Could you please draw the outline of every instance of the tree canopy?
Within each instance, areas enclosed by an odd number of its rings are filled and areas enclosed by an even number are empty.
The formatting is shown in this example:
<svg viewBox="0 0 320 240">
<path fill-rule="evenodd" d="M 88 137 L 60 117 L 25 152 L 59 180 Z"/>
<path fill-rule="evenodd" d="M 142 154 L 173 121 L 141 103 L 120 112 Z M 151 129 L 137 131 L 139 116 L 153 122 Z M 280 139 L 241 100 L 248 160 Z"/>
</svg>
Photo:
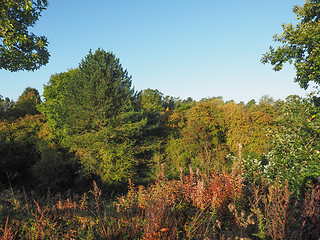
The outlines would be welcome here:
<svg viewBox="0 0 320 240">
<path fill-rule="evenodd" d="M 39 110 L 38 112 L 37 107 L 41 102 L 40 95 L 37 89 L 29 87 L 27 87 L 21 96 L 19 96 L 18 100 L 15 104 L 12 109 L 12 115 L 15 117 L 22 117 L 28 114 L 35 115 L 35 114 L 39 114 Z"/>
<path fill-rule="evenodd" d="M 140 92 L 138 98 L 140 107 L 144 109 L 146 111 L 151 113 L 164 111 L 164 108 L 163 103 L 164 105 L 163 97 L 163 93 L 157 90 L 154 90 L 149 88 L 141 91 Z"/>
<path fill-rule="evenodd" d="M 283 24 L 283 31 L 280 36 L 277 34 L 272 38 L 281 45 L 276 48 L 271 46 L 269 52 L 264 54 L 261 60 L 262 63 L 270 63 L 274 66 L 273 70 L 278 71 L 282 69 L 284 63 L 293 63 L 296 70 L 295 82 L 298 82 L 302 88 L 307 89 L 310 81 L 320 85 L 320 24 L 319 20 L 320 14 L 320 0 L 307 0 L 305 4 L 301 7 L 297 5 L 293 8 L 293 12 L 297 15 L 298 24 L 294 25 L 291 23 L 287 24 Z"/>
<path fill-rule="evenodd" d="M 131 86 L 131 78 L 113 53 L 99 49 L 94 52 L 90 51 L 88 55 L 81 61 L 78 68 L 64 73 L 57 74 L 52 76 L 48 84 L 44 88 L 45 103 L 39 108 L 46 116 L 50 124 L 62 138 L 62 144 L 70 148 L 80 159 L 85 171 L 100 176 L 103 181 L 118 181 L 127 179 L 134 174 L 134 170 L 137 163 L 135 156 L 135 145 L 142 126 L 146 123 L 134 109 L 134 92 Z"/>
<path fill-rule="evenodd" d="M 2 68 L 13 72 L 23 70 L 33 71 L 48 63 L 49 57 L 50 55 L 47 48 L 48 44 L 47 38 L 44 36 L 38 36 L 28 31 L 28 28 L 34 26 L 34 25 L 40 16 L 42 11 L 48 6 L 48 0 L 2 0 L 0 6 L 0 69 Z"/>
</svg>

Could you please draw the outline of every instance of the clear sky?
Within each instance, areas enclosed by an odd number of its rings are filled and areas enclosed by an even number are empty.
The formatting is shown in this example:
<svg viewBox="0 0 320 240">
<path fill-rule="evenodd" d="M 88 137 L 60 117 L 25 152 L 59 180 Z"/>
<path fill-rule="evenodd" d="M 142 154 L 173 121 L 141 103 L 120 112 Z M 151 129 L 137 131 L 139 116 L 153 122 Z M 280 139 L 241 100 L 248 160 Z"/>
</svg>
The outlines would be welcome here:
<svg viewBox="0 0 320 240">
<path fill-rule="evenodd" d="M 16 100 L 26 87 L 36 87 L 42 94 L 44 85 L 48 82 L 51 74 L 63 72 L 76 67 L 89 51 L 99 48 L 114 52 L 123 66 L 132 76 L 133 85 L 137 91 L 148 88 L 157 89 L 165 94 L 184 99 L 190 96 L 197 100 L 206 97 L 222 96 L 225 101 L 231 100 L 247 102 L 252 99 L 258 100 L 265 94 L 277 99 L 283 99 L 289 95 L 294 94 L 305 96 L 307 92 L 299 87 L 294 81 L 295 72 L 292 66 L 286 64 L 282 71 L 274 72 L 271 65 L 260 64 L 261 57 L 273 43 L 272 36 L 282 31 L 281 24 L 293 22 L 295 17 L 292 9 L 295 4 L 304 5 L 304 0 L 225 0 L 221 1 L 211 0 L 85 0 L 49 0 L 49 6 L 42 14 L 35 27 L 30 30 L 38 35 L 44 35 L 48 38 L 51 57 L 47 65 L 34 72 L 12 72 L 0 69 L 1 95 Z"/>
</svg>

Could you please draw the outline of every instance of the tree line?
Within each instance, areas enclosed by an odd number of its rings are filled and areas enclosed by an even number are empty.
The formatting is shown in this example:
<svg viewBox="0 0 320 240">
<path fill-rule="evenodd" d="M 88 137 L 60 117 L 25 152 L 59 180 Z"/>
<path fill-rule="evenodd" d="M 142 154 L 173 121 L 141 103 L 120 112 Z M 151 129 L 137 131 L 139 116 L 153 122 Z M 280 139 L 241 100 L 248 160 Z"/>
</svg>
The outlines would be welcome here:
<svg viewBox="0 0 320 240">
<path fill-rule="evenodd" d="M 188 98 L 184 100 L 166 95 L 155 89 L 134 90 L 130 74 L 123 68 L 115 54 L 99 49 L 89 52 L 75 69 L 52 75 L 44 88 L 43 99 L 36 88 L 27 87 L 16 102 L 0 96 L 0 232 L 3 239 L 75 238 L 98 239 L 234 239 L 240 238 L 265 239 L 315 239 L 319 237 L 320 155 L 320 98 L 316 92 L 304 98 L 294 95 L 276 101 L 265 95 L 258 102 L 252 100 L 247 103 L 230 101 L 225 102 L 221 97 L 204 98 L 199 101 Z M 18 1 L 6 0 L 0 6 L 0 27 L 0 67 L 12 71 L 37 69 L 48 61 L 47 40 L 28 33 L 27 27 L 33 25 L 47 5 L 47 1 L 36 0 Z M 276 71 L 281 70 L 285 62 L 293 63 L 297 73 L 295 80 L 305 89 L 311 81 L 319 85 L 319 17 L 320 1 L 309 0 L 302 6 L 293 7 L 299 21 L 296 26 L 291 24 L 283 25 L 283 33 L 273 38 L 282 45 L 271 49 L 262 58 L 262 63 L 271 63 Z M 109 198 L 123 186 L 128 186 L 126 195 Z M 76 194 L 54 195 L 50 192 L 64 192 L 71 188 Z M 98 185 L 104 188 L 105 198 L 100 198 L 101 192 Z M 34 194 L 35 189 L 43 197 L 37 199 Z M 93 190 L 86 189 L 93 181 Z"/>
<path fill-rule="evenodd" d="M 164 95 L 159 90 L 147 89 L 137 92 L 132 87 L 131 77 L 113 53 L 99 49 L 94 52 L 90 51 L 81 62 L 78 68 L 52 75 L 48 83 L 44 86 L 43 101 L 35 88 L 27 87 L 16 102 L 1 98 L 0 148 L 1 180 L 2 184 L 12 183 L 16 185 L 36 186 L 40 189 L 51 189 L 59 191 L 75 186 L 80 182 L 94 179 L 107 184 L 126 183 L 131 179 L 136 182 L 151 182 L 162 170 L 170 178 L 178 177 L 182 173 L 188 172 L 190 167 L 209 174 L 214 170 L 230 170 L 239 153 L 238 144 L 242 145 L 241 154 L 249 179 L 254 180 L 254 171 L 263 173 L 271 182 L 278 174 L 283 181 L 290 180 L 292 188 L 299 193 L 299 185 L 305 176 L 320 176 L 318 143 L 319 99 L 315 96 L 305 98 L 290 96 L 284 101 L 276 101 L 266 95 L 257 103 L 253 100 L 246 104 L 230 101 L 224 102 L 221 97 L 206 98 L 198 101 L 189 98 L 185 100 Z"/>
</svg>

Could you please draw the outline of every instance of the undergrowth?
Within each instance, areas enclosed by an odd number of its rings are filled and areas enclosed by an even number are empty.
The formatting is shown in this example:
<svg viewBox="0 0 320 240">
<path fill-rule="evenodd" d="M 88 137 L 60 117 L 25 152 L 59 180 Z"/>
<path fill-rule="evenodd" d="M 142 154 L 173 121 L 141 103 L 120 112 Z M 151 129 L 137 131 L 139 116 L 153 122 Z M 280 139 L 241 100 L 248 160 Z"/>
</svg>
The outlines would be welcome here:
<svg viewBox="0 0 320 240">
<path fill-rule="evenodd" d="M 169 180 L 163 175 L 157 179 L 155 183 L 148 187 L 136 186 L 130 182 L 127 194 L 119 197 L 114 200 L 105 200 L 100 189 L 94 181 L 92 190 L 80 196 L 76 194 L 54 195 L 49 194 L 41 198 L 36 198 L 30 193 L 11 189 L 3 190 L 0 195 L 0 239 L 137 239 L 272 239 L 315 239 L 320 233 L 320 217 L 319 213 L 320 191 L 316 185 L 311 191 L 306 193 L 305 198 L 300 201 L 291 197 L 288 186 L 269 185 L 263 181 L 250 183 L 246 183 L 240 167 L 235 166 L 231 172 L 221 171 L 214 171 L 209 175 L 202 175 L 198 170 L 194 172 L 190 167 L 190 173 L 185 176 L 181 175 L 179 179 Z"/>
</svg>

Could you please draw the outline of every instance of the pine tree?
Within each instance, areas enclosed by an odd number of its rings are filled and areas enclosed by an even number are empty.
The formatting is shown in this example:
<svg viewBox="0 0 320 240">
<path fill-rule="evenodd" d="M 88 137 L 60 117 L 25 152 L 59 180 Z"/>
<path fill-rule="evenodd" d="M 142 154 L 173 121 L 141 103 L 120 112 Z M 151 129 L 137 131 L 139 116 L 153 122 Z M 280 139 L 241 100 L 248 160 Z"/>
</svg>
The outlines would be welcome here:
<svg viewBox="0 0 320 240">
<path fill-rule="evenodd" d="M 42 105 L 41 109 L 46 115 L 51 123 L 62 138 L 62 145 L 70 148 L 79 158 L 85 172 L 98 175 L 104 182 L 121 181 L 126 180 L 134 175 L 138 162 L 135 156 L 136 152 L 136 144 L 143 127 L 146 122 L 142 117 L 142 115 L 134 110 L 134 91 L 132 87 L 131 76 L 129 76 L 113 53 L 99 49 L 94 53 L 90 52 L 81 62 L 78 69 L 65 74 L 56 75 L 44 89 L 44 95 L 46 102 Z"/>
</svg>

